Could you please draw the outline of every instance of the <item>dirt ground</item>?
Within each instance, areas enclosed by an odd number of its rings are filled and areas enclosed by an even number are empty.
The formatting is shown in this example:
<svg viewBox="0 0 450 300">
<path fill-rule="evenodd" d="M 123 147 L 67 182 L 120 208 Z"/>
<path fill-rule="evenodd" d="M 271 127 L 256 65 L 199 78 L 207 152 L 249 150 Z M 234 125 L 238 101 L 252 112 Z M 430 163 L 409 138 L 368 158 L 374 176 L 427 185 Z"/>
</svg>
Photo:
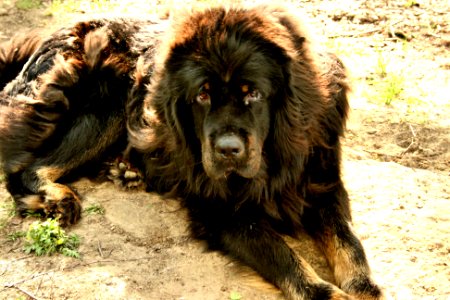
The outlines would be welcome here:
<svg viewBox="0 0 450 300">
<path fill-rule="evenodd" d="M 353 82 L 352 111 L 344 146 L 344 178 L 352 200 L 354 226 L 364 245 L 375 277 L 394 299 L 450 299 L 450 18 L 450 3 L 444 0 L 414 1 L 379 0 L 363 1 L 312 1 L 295 2 L 311 19 L 312 26 L 319 34 L 332 39 L 323 43 L 338 53 L 348 67 Z M 33 218 L 21 219 L 11 214 L 12 200 L 0 183 L 0 299 L 282 299 L 281 295 L 251 272 L 215 252 L 205 252 L 203 245 L 189 238 L 184 213 L 173 199 L 164 201 L 155 194 L 121 191 L 110 183 L 96 183 L 83 179 L 72 185 L 82 197 L 84 206 L 101 205 L 105 210 L 104 214 L 85 214 L 80 223 L 69 230 L 83 238 L 80 248 L 81 260 L 62 256 L 40 257 L 23 254 L 23 240 L 12 241 L 11 233 L 27 229 Z M 49 15 L 47 7 L 22 11 L 16 7 L 16 0 L 3 0 L 0 4 L 0 41 L 6 40 L 15 33 L 36 28 L 54 28 L 75 18 L 85 18 L 98 11 L 84 6 L 73 13 Z M 323 278 L 332 281 L 332 277 L 322 256 L 305 235 L 301 242 L 290 241 L 297 251 L 309 260 Z M 379 69 L 384 67 L 387 73 L 401 76 L 401 90 L 389 106 L 381 100 L 383 81 Z M 150 11 L 144 1 L 134 0 L 126 4 L 127 13 Z M 114 8 L 123 12 L 123 6 Z"/>
</svg>

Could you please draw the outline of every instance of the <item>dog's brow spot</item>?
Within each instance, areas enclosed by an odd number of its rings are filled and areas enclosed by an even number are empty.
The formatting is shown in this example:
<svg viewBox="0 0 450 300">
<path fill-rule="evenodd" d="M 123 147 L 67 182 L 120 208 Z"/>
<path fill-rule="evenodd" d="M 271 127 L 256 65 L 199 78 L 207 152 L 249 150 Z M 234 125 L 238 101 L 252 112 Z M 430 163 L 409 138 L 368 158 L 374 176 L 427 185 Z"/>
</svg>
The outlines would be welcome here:
<svg viewBox="0 0 450 300">
<path fill-rule="evenodd" d="M 209 89 L 210 91 L 210 85 L 207 81 L 202 87 L 203 87 L 203 89 L 208 91 Z"/>
<path fill-rule="evenodd" d="M 249 86 L 245 84 L 246 85 L 241 85 L 241 91 L 244 93 L 248 93 L 249 91 Z"/>
</svg>

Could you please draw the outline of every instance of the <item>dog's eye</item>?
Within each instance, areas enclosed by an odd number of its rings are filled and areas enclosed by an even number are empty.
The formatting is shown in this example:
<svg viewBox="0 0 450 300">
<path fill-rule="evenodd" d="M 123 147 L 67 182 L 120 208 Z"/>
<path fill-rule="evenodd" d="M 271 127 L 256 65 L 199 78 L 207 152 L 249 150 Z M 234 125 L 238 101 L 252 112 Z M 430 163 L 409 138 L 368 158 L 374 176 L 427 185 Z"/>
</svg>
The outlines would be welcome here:
<svg viewBox="0 0 450 300">
<path fill-rule="evenodd" d="M 260 92 L 256 89 L 250 87 L 249 85 L 245 84 L 241 86 L 241 90 L 244 94 L 244 101 L 245 105 L 249 105 L 252 102 L 258 101 L 260 100 L 262 96 Z"/>
<path fill-rule="evenodd" d="M 209 91 L 210 93 L 210 88 L 209 83 L 206 83 L 202 85 L 199 90 L 196 97 L 197 102 L 203 105 L 208 104 L 210 104 L 210 100 L 211 102 Z"/>
</svg>

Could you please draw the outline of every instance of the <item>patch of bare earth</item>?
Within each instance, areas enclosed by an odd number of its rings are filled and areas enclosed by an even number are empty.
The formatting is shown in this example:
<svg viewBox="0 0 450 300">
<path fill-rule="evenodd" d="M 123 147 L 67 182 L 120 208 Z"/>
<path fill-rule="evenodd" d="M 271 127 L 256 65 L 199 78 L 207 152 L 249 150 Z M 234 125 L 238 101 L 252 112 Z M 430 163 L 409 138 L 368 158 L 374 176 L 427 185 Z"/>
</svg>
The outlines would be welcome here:
<svg viewBox="0 0 450 300">
<path fill-rule="evenodd" d="M 344 146 L 344 177 L 352 199 L 354 226 L 366 249 L 375 277 L 395 299 L 450 299 L 450 217 L 449 92 L 450 81 L 449 40 L 449 4 L 445 1 L 313 1 L 296 2 L 312 19 L 312 27 L 319 33 L 332 38 L 331 42 L 345 62 L 354 82 L 351 98 L 352 110 Z M 12 202 L 4 187 L 0 185 L 0 299 L 230 299 L 231 292 L 237 292 L 244 299 L 282 299 L 281 295 L 248 270 L 238 267 L 235 263 L 215 252 L 205 252 L 203 245 L 188 238 L 185 214 L 174 200 L 164 201 L 157 195 L 138 192 L 131 193 L 119 190 L 110 183 L 97 184 L 84 179 L 72 184 L 83 198 L 84 207 L 100 203 L 105 209 L 105 214 L 85 214 L 81 222 L 69 230 L 83 238 L 80 248 L 81 260 L 62 256 L 38 257 L 22 253 L 23 240 L 11 241 L 10 234 L 27 228 L 33 220 L 9 216 Z M 6 0 L 0 3 L 0 40 L 6 40 L 15 33 L 38 27 L 51 28 L 68 21 L 69 16 L 48 16 L 43 9 L 22 11 L 14 7 L 15 0 Z M 389 66 L 404 77 L 402 94 L 388 106 L 373 100 L 378 82 L 369 80 L 377 76 L 378 51 L 389 54 Z M 322 256 L 306 236 L 301 242 L 289 241 L 300 254 L 307 258 L 325 279 L 332 281 L 332 277 Z M 145 2 L 132 0 L 130 6 L 136 5 L 142 11 Z M 71 15 L 70 20 L 75 16 L 86 17 L 88 13 Z"/>
</svg>

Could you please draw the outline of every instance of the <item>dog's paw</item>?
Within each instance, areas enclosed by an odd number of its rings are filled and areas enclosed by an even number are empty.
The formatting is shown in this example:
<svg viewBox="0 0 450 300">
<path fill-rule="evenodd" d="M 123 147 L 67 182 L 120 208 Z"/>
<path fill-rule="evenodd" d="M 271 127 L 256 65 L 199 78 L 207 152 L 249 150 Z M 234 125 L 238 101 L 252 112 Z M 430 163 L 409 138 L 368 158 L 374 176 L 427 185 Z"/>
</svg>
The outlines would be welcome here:
<svg viewBox="0 0 450 300">
<path fill-rule="evenodd" d="M 329 285 L 325 287 L 322 291 L 324 294 L 322 295 L 320 291 L 318 295 L 317 294 L 312 298 L 315 299 L 319 299 L 340 300 L 356 300 L 356 299 L 338 288 L 333 285 L 329 284 Z M 325 293 L 326 290 L 329 293 Z"/>
<path fill-rule="evenodd" d="M 81 217 L 81 202 L 78 196 L 68 187 L 64 185 L 58 184 L 51 184 L 53 185 L 46 186 L 42 195 L 44 199 L 43 206 L 44 211 L 47 216 L 53 217 L 59 220 L 59 223 L 63 226 L 67 226 L 72 225 L 78 222 Z"/>
<path fill-rule="evenodd" d="M 320 280 L 314 284 L 304 285 L 296 285 L 296 284 L 288 286 L 288 288 L 284 287 L 280 287 L 282 291 L 288 299 L 301 300 L 308 299 L 313 300 L 357 300 L 353 297 L 332 284 L 321 280 Z"/>
<path fill-rule="evenodd" d="M 52 183 L 41 188 L 38 194 L 22 196 L 14 196 L 19 214 L 23 216 L 36 212 L 42 214 L 43 216 L 57 219 L 62 226 L 67 226 L 76 224 L 81 219 L 81 202 L 78 196 L 67 186 L 60 184 Z"/>
<path fill-rule="evenodd" d="M 128 161 L 121 159 L 116 159 L 112 164 L 111 162 L 107 177 L 112 181 L 115 185 L 128 190 L 145 190 L 146 185 L 143 179 L 144 178 L 142 174 L 138 169 L 133 167 Z"/>
<path fill-rule="evenodd" d="M 384 300 L 388 298 L 384 296 L 383 292 L 379 286 L 372 282 L 371 278 L 365 277 L 354 279 L 342 285 L 342 289 L 354 297 L 354 299 L 361 300 Z"/>
</svg>

